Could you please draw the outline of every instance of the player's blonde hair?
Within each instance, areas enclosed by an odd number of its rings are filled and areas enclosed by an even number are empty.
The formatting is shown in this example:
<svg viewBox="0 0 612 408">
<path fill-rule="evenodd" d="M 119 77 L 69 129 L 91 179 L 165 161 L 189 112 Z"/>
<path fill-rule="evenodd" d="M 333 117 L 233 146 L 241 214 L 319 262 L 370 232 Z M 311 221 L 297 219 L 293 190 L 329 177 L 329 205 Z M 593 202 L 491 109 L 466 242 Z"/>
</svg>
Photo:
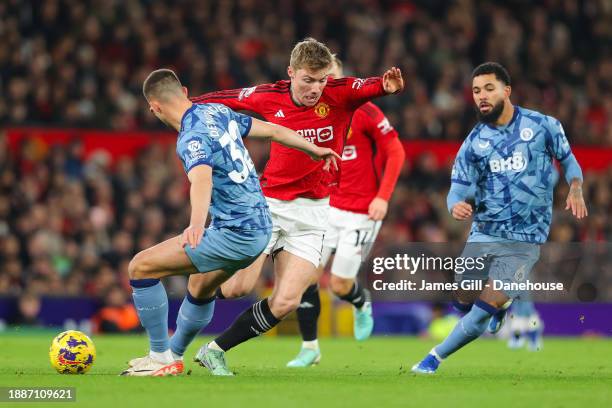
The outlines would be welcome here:
<svg viewBox="0 0 612 408">
<path fill-rule="evenodd" d="M 153 99 L 162 100 L 166 100 L 171 96 L 181 95 L 182 89 L 182 85 L 175 72 L 169 69 L 159 69 L 150 73 L 145 80 L 143 84 L 143 94 L 147 100 Z"/>
<path fill-rule="evenodd" d="M 333 55 L 327 46 L 313 38 L 309 37 L 296 44 L 291 53 L 290 62 L 290 66 L 295 70 L 302 68 L 306 68 L 311 70 L 316 71 L 329 67 L 333 61 Z"/>
</svg>

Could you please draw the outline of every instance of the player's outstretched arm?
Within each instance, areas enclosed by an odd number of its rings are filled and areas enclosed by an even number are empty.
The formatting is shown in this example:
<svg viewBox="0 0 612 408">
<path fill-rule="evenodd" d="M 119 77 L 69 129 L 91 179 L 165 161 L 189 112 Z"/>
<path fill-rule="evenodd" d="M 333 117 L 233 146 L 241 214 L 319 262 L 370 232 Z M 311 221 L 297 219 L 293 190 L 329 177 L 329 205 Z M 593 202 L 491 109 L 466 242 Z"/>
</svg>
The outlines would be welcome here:
<svg viewBox="0 0 612 408">
<path fill-rule="evenodd" d="M 342 159 L 336 152 L 329 148 L 321 147 L 309 142 L 292 130 L 285 127 L 256 119 L 253 119 L 251 128 L 247 136 L 268 139 L 294 149 L 300 150 L 306 153 L 314 160 L 325 160 L 324 170 L 328 170 L 332 164 L 337 171 L 338 168 L 337 161 Z"/>
<path fill-rule="evenodd" d="M 188 172 L 188 177 L 191 184 L 190 189 L 190 197 L 191 211 L 190 224 L 183 232 L 179 241 L 182 246 L 189 245 L 194 249 L 200 242 L 204 233 L 206 220 L 210 203 L 212 190 L 212 167 L 205 165 L 197 165 Z"/>
</svg>

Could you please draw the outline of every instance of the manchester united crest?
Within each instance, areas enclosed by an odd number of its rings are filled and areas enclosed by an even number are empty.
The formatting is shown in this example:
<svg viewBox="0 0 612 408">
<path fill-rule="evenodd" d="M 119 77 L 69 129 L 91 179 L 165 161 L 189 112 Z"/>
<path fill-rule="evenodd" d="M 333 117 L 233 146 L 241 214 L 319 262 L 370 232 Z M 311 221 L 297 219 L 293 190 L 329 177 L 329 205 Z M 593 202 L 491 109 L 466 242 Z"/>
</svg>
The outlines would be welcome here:
<svg viewBox="0 0 612 408">
<path fill-rule="evenodd" d="M 329 105 L 325 104 L 327 103 L 320 102 L 314 107 L 314 111 L 317 116 L 321 118 L 324 118 L 328 116 L 330 109 Z"/>
</svg>

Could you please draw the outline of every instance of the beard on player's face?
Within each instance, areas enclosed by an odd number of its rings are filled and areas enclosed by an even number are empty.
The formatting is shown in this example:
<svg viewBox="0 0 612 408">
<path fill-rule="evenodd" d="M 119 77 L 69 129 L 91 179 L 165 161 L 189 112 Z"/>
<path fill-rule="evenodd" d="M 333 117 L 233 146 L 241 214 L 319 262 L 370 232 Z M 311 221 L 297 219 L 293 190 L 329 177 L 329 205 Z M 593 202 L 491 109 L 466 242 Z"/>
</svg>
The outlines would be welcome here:
<svg viewBox="0 0 612 408">
<path fill-rule="evenodd" d="M 490 103 L 483 102 L 475 107 L 479 121 L 488 124 L 495 123 L 501 115 L 503 111 L 504 107 L 504 100 L 502 99 L 496 103 L 492 105 L 492 107 Z"/>
</svg>

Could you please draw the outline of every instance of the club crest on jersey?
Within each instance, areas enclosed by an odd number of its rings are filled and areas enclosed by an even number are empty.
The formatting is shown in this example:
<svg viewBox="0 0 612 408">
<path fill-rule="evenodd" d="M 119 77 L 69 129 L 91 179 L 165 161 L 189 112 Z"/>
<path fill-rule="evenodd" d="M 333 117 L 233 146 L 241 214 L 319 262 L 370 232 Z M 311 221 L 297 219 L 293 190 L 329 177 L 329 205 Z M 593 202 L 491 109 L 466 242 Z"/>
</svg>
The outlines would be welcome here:
<svg viewBox="0 0 612 408">
<path fill-rule="evenodd" d="M 192 152 L 196 152 L 201 148 L 201 144 L 200 141 L 196 140 L 191 140 L 188 144 L 187 146 L 189 151 Z"/>
<path fill-rule="evenodd" d="M 316 115 L 320 118 L 324 118 L 327 117 L 330 111 L 330 107 L 326 103 L 320 102 L 314 107 L 314 111 Z"/>
<path fill-rule="evenodd" d="M 533 130 L 530 128 L 525 128 L 520 131 L 520 138 L 524 141 L 529 141 L 533 138 L 534 134 Z"/>
<path fill-rule="evenodd" d="M 515 151 L 511 156 L 505 159 L 493 159 L 489 161 L 489 165 L 491 172 L 495 173 L 506 172 L 506 171 L 521 172 L 526 169 L 527 165 L 527 160 L 520 151 Z"/>
<path fill-rule="evenodd" d="M 244 88 L 239 92 L 238 100 L 242 101 L 242 100 L 247 98 L 255 91 L 256 87 L 257 86 L 252 86 L 254 87 Z"/>
<path fill-rule="evenodd" d="M 482 141 L 478 142 L 478 147 L 483 150 L 488 148 L 490 145 L 490 141 L 488 140 L 484 141 Z"/>
</svg>

